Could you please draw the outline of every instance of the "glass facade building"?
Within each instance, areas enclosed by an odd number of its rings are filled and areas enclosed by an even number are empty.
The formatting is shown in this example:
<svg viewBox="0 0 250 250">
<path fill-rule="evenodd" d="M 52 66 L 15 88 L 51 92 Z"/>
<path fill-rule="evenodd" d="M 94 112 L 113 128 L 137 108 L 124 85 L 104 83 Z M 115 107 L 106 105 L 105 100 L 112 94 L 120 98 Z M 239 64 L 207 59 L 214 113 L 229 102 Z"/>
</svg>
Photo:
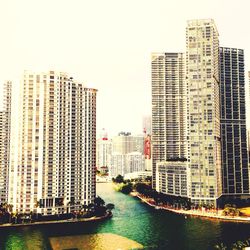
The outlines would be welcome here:
<svg viewBox="0 0 250 250">
<path fill-rule="evenodd" d="M 244 51 L 241 49 L 220 47 L 220 96 L 221 118 L 221 129 L 222 161 L 222 169 L 223 177 L 222 175 L 223 193 L 225 195 L 238 195 L 249 194 L 249 169 L 248 165 L 247 142 L 246 117 L 245 92 Z"/>
</svg>

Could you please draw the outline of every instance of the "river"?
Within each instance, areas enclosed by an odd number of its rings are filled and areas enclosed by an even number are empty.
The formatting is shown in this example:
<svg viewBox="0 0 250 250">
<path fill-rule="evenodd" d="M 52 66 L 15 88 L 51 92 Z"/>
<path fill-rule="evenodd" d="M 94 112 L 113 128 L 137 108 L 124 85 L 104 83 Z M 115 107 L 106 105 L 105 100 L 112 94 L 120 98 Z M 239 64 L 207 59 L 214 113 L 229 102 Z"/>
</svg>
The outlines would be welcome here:
<svg viewBox="0 0 250 250">
<path fill-rule="evenodd" d="M 99 240 L 99 246 L 95 249 L 111 249 L 111 247 L 101 248 L 101 242 L 109 241 L 113 245 L 114 249 L 122 249 L 122 239 L 129 239 L 137 242 L 143 245 L 147 249 L 162 249 L 166 250 L 191 249 L 196 250 L 209 249 L 213 249 L 215 244 L 222 242 L 226 244 L 230 244 L 239 240 L 247 240 L 250 236 L 250 224 L 245 224 L 219 221 L 196 218 L 185 218 L 184 216 L 171 213 L 166 211 L 156 210 L 142 203 L 139 199 L 117 192 L 113 189 L 112 184 L 103 183 L 97 185 L 97 193 L 108 203 L 114 203 L 115 207 L 112 219 L 106 221 L 63 225 L 47 225 L 7 229 L 0 228 L 0 249 L 16 250 L 37 250 L 41 249 L 45 250 L 56 249 L 80 249 L 79 244 L 84 245 L 82 249 L 90 250 L 93 242 Z M 66 240 L 76 246 L 70 247 L 65 245 Z M 104 235 L 109 238 L 100 241 L 99 235 Z M 123 238 L 115 238 L 121 235 Z M 88 237 L 93 234 L 92 238 Z"/>
</svg>

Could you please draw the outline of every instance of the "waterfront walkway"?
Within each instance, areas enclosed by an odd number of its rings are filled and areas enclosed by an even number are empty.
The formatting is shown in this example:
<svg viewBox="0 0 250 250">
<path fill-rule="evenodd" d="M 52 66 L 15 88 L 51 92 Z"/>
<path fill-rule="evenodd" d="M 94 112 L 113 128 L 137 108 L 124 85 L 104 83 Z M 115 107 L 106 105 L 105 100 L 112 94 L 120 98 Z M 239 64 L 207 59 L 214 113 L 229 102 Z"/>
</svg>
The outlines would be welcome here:
<svg viewBox="0 0 250 250">
<path fill-rule="evenodd" d="M 183 215 L 193 216 L 206 218 L 209 219 L 215 219 L 224 221 L 239 222 L 250 223 L 250 217 L 236 216 L 226 216 L 222 215 L 222 210 L 214 210 L 208 211 L 204 209 L 202 210 L 189 210 L 179 209 L 175 209 L 166 205 L 156 205 L 154 199 L 150 198 L 147 198 L 140 194 L 136 192 L 132 192 L 131 194 L 132 196 L 137 197 L 148 205 L 155 208 L 156 209 L 166 210 L 175 213 Z"/>
<path fill-rule="evenodd" d="M 109 212 L 105 214 L 107 215 L 101 216 L 99 217 L 95 216 L 88 218 L 68 219 L 66 220 L 45 221 L 33 222 L 17 224 L 8 223 L 4 224 L 0 224 L 0 228 L 9 227 L 18 227 L 27 226 L 44 225 L 58 224 L 65 223 L 76 223 L 83 222 L 100 221 L 105 220 L 112 217 L 113 216 L 111 212 Z"/>
</svg>

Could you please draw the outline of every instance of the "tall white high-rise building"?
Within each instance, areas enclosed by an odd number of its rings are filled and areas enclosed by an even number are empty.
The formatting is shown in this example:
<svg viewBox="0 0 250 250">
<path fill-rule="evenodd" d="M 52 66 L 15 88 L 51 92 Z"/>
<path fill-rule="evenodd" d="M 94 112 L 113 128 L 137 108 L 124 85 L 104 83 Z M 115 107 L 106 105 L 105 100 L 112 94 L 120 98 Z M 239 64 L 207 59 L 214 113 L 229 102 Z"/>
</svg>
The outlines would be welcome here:
<svg viewBox="0 0 250 250">
<path fill-rule="evenodd" d="M 10 152 L 11 144 L 11 110 L 12 88 L 12 82 L 7 80 L 4 84 L 3 109 L 0 113 L 0 204 L 9 201 L 7 200 L 8 196 L 9 174 L 10 158 L 11 150 Z"/>
<path fill-rule="evenodd" d="M 152 135 L 151 139 L 152 151 L 152 185 L 156 190 L 164 193 L 168 193 L 168 188 L 163 187 L 163 185 L 169 177 L 169 173 L 173 171 L 167 171 L 168 167 L 172 169 L 177 169 L 172 166 L 177 164 L 177 168 L 182 164 L 182 168 L 186 169 L 187 147 L 186 123 L 187 115 L 186 117 L 187 102 L 186 95 L 184 53 L 153 53 L 151 58 L 152 82 Z M 164 168 L 157 168 L 157 164 L 164 161 Z"/>
<path fill-rule="evenodd" d="M 188 21 L 186 31 L 186 68 L 188 92 L 188 115 L 189 157 L 189 169 L 190 177 L 189 184 L 191 201 L 197 203 L 205 203 L 216 204 L 216 199 L 220 197 L 222 192 L 221 169 L 220 125 L 220 111 L 219 88 L 219 35 L 214 21 L 209 18 L 204 20 L 192 20 Z"/>
<path fill-rule="evenodd" d="M 63 213 L 63 212 L 77 209 L 83 204 L 90 204 L 96 196 L 95 177 L 96 153 L 96 90 L 87 88 L 82 84 L 75 81 L 65 73 L 52 71 L 45 73 L 34 73 L 25 71 L 20 90 L 19 121 L 18 154 L 17 164 L 11 164 L 9 192 L 8 200 L 13 206 L 14 211 L 25 212 L 36 211 L 44 214 Z"/>
</svg>

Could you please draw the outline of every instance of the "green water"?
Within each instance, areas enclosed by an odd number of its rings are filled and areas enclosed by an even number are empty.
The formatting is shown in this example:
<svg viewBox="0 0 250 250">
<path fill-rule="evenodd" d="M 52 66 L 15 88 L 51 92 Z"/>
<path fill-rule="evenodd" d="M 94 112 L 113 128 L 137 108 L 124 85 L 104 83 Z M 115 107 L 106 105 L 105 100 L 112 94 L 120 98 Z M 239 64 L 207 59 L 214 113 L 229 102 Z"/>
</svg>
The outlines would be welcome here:
<svg viewBox="0 0 250 250">
<path fill-rule="evenodd" d="M 71 236 L 72 241 L 76 243 L 80 235 L 104 233 L 112 233 L 135 241 L 143 245 L 147 249 L 193 249 L 197 250 L 202 249 L 212 249 L 216 243 L 222 242 L 230 244 L 239 240 L 244 240 L 250 237 L 250 224 L 245 224 L 213 221 L 196 218 L 187 218 L 164 211 L 153 209 L 142 203 L 137 199 L 114 191 L 111 184 L 98 184 L 97 192 L 108 203 L 114 203 L 116 207 L 114 211 L 113 219 L 97 223 L 85 223 L 61 225 L 47 225 L 9 229 L 0 229 L 0 249 L 20 249 L 22 250 L 51 249 L 50 239 L 53 238 Z M 119 250 L 119 241 L 114 243 Z M 62 245 L 60 249 L 64 249 Z"/>
</svg>

